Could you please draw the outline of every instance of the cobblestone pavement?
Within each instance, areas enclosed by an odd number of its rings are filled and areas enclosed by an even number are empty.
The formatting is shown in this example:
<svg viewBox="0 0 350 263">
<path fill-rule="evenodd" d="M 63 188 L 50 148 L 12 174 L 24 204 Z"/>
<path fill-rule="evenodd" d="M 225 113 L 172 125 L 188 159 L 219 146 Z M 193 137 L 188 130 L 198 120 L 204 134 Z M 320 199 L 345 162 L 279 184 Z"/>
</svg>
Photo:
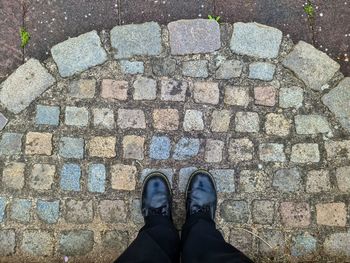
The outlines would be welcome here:
<svg viewBox="0 0 350 263">
<path fill-rule="evenodd" d="M 165 173 L 173 184 L 175 221 L 179 230 L 184 220 L 184 188 L 190 173 L 197 168 L 205 168 L 212 172 L 217 181 L 219 196 L 217 217 L 218 227 L 228 241 L 259 262 L 346 262 L 350 260 L 349 202 L 350 190 L 350 79 L 339 72 L 339 64 L 307 43 L 301 41 L 295 45 L 277 29 L 254 23 L 217 24 L 214 20 L 178 20 L 163 27 L 154 22 L 135 25 L 116 26 L 109 32 L 90 32 L 58 44 L 51 49 L 52 57 L 42 62 L 31 58 L 0 85 L 0 262 L 65 262 L 109 262 L 122 252 L 136 235 L 143 222 L 139 209 L 141 181 L 150 171 L 159 170 Z"/>
</svg>

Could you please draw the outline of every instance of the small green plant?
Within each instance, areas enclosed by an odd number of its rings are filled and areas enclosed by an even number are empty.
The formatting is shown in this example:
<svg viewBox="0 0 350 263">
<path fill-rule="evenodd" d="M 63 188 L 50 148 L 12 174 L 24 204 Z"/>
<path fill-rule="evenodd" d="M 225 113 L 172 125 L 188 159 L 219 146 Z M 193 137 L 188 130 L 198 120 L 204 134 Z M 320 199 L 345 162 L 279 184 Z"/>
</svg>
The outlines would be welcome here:
<svg viewBox="0 0 350 263">
<path fill-rule="evenodd" d="M 315 12 L 314 6 L 313 5 L 311 1 L 308 1 L 306 5 L 304 7 L 304 11 L 307 15 L 310 18 L 314 18 Z"/>
<path fill-rule="evenodd" d="M 30 36 L 29 31 L 28 33 L 24 27 L 23 26 L 20 30 L 21 44 L 21 48 L 24 48 L 28 43 L 30 39 Z"/>
<path fill-rule="evenodd" d="M 214 20 L 219 23 L 220 23 L 220 19 L 221 17 L 220 16 L 216 16 L 208 15 L 208 19 L 210 20 Z"/>
</svg>

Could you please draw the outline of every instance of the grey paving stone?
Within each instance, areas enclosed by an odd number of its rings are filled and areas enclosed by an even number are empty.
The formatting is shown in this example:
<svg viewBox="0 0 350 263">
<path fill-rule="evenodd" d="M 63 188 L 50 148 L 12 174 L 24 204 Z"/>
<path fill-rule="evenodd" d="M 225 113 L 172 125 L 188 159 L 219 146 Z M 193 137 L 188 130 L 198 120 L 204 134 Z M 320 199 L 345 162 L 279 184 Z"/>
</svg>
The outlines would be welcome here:
<svg viewBox="0 0 350 263">
<path fill-rule="evenodd" d="M 208 53 L 217 50 L 221 47 L 220 32 L 219 25 L 216 21 L 205 19 L 196 19 L 194 20 L 181 20 L 169 23 L 168 27 L 170 35 L 170 42 L 171 54 L 176 55 L 180 55 L 202 53 Z"/>
<path fill-rule="evenodd" d="M 312 170 L 307 173 L 306 182 L 306 192 L 313 193 L 326 192 L 331 190 L 330 178 L 328 170 Z"/>
<path fill-rule="evenodd" d="M 151 140 L 150 145 L 149 155 L 151 159 L 160 160 L 165 160 L 169 158 L 170 157 L 171 143 L 170 139 L 166 136 L 153 136 Z"/>
<path fill-rule="evenodd" d="M 260 160 L 264 161 L 265 162 L 282 162 L 286 161 L 286 157 L 284 151 L 284 144 L 270 143 L 259 144 L 259 154 Z"/>
<path fill-rule="evenodd" d="M 142 170 L 140 178 L 140 182 L 143 182 L 144 180 L 147 176 L 148 175 L 153 172 L 160 172 L 164 174 L 167 177 L 172 187 L 173 185 L 174 169 L 170 168 L 146 168 Z"/>
<path fill-rule="evenodd" d="M 48 224 L 53 224 L 57 223 L 60 214 L 59 207 L 60 201 L 58 200 L 49 201 L 45 200 L 38 200 L 36 206 L 36 212 L 39 218 L 39 219 Z"/>
<path fill-rule="evenodd" d="M 189 83 L 185 81 L 181 81 L 170 79 L 165 79 L 161 80 L 161 100 L 170 101 L 185 101 L 186 97 L 186 92 L 189 85 Z"/>
<path fill-rule="evenodd" d="M 6 197 L 0 197 L 0 223 L 4 221 L 5 219 L 5 215 L 7 203 L 7 201 Z"/>
<path fill-rule="evenodd" d="M 124 231 L 117 230 L 113 231 L 106 231 L 106 232 L 102 234 L 102 243 L 104 247 L 111 249 L 113 249 L 113 251 L 117 251 L 119 255 L 120 254 L 125 251 L 128 246 L 129 238 L 128 232 Z"/>
<path fill-rule="evenodd" d="M 73 38 L 71 38 L 52 47 L 51 52 L 52 56 L 58 67 L 59 72 L 62 77 L 68 77 L 80 72 L 84 71 L 90 68 L 103 63 L 107 60 L 107 54 L 101 45 L 100 39 L 96 31 L 92 31 Z"/>
<path fill-rule="evenodd" d="M 136 80 L 133 85 L 134 89 L 134 93 L 133 96 L 134 100 L 154 100 L 156 99 L 157 89 L 157 84 L 156 80 L 153 79 L 140 76 Z"/>
<path fill-rule="evenodd" d="M 16 199 L 11 203 L 10 210 L 10 219 L 18 222 L 21 223 L 26 224 L 24 223 L 29 223 L 31 219 L 31 207 L 32 203 L 31 200 L 25 199 Z"/>
<path fill-rule="evenodd" d="M 249 76 L 247 76 L 251 79 L 256 79 L 266 81 L 270 81 L 273 79 L 275 72 L 276 66 L 270 63 L 264 62 L 254 62 L 249 65 Z"/>
<path fill-rule="evenodd" d="M 239 223 L 247 223 L 249 218 L 249 209 L 248 204 L 246 201 L 238 200 L 226 200 L 221 204 L 220 209 L 220 213 L 223 218 L 226 222 Z"/>
<path fill-rule="evenodd" d="M 154 58 L 152 61 L 152 70 L 155 75 L 160 76 L 172 76 L 176 69 L 176 60 L 168 57 L 165 58 Z"/>
<path fill-rule="evenodd" d="M 259 236 L 261 236 L 270 246 L 260 240 L 258 242 L 259 250 L 261 254 L 266 255 L 271 255 L 271 256 L 275 255 L 279 255 L 282 253 L 284 254 L 285 247 L 286 243 L 285 239 L 284 232 L 280 230 L 271 229 L 267 229 L 262 231 Z"/>
<path fill-rule="evenodd" d="M 101 219 L 103 221 L 107 223 L 126 223 L 127 218 L 127 214 L 125 201 L 121 200 L 101 200 L 99 204 L 98 208 Z"/>
<path fill-rule="evenodd" d="M 81 185 L 80 187 L 81 170 L 79 165 L 78 164 L 74 164 L 68 163 L 70 164 L 64 164 L 61 171 L 60 178 L 60 186 L 62 190 L 69 191 L 80 191 Z"/>
<path fill-rule="evenodd" d="M 199 151 L 200 145 L 200 141 L 199 139 L 191 138 L 181 138 L 177 143 L 175 146 L 173 157 L 176 160 L 184 160 L 189 159 L 197 155 Z"/>
<path fill-rule="evenodd" d="M 214 132 L 227 132 L 229 128 L 231 117 L 231 111 L 227 110 L 214 110 L 212 114 L 211 130 Z"/>
<path fill-rule="evenodd" d="M 187 131 L 196 131 L 203 130 L 204 128 L 203 114 L 201 111 L 195 110 L 186 110 L 185 113 L 183 125 L 184 130 Z"/>
<path fill-rule="evenodd" d="M 295 116 L 295 120 L 296 132 L 299 134 L 309 134 L 326 133 L 331 132 L 330 126 L 328 122 L 326 117 L 319 115 L 312 114 L 310 115 L 299 115 Z"/>
<path fill-rule="evenodd" d="M 253 257 L 252 249 L 253 241 L 253 235 L 246 231 L 246 229 L 244 230 L 239 228 L 233 227 L 230 232 L 230 236 L 229 240 L 231 245 L 232 245 L 247 256 L 251 258 L 252 257 Z"/>
<path fill-rule="evenodd" d="M 317 239 L 311 235 L 307 232 L 306 233 L 300 234 L 292 238 L 291 254 L 292 256 L 297 257 L 306 256 L 316 252 L 317 244 Z"/>
<path fill-rule="evenodd" d="M 120 128 L 125 129 L 129 128 L 140 129 L 144 129 L 146 128 L 146 124 L 145 115 L 143 111 L 138 109 L 119 109 L 118 112 L 118 120 L 117 122 Z"/>
<path fill-rule="evenodd" d="M 208 73 L 208 61 L 206 60 L 194 60 L 192 61 L 187 61 L 183 62 L 182 69 L 182 73 L 185 77 L 186 76 L 197 78 L 207 78 L 209 74 Z"/>
<path fill-rule="evenodd" d="M 329 140 L 325 142 L 325 147 L 327 154 L 327 159 L 330 160 L 346 161 L 350 160 L 350 140 L 341 140 L 343 141 L 337 140 Z"/>
<path fill-rule="evenodd" d="M 318 144 L 312 143 L 299 143 L 301 144 L 296 144 L 292 146 L 291 162 L 299 163 L 318 162 L 320 161 L 320 157 L 319 148 Z"/>
<path fill-rule="evenodd" d="M 68 95 L 74 98 L 85 99 L 93 98 L 95 94 L 96 86 L 96 80 L 94 79 L 78 79 L 80 80 L 75 80 L 71 81 L 68 85 Z"/>
<path fill-rule="evenodd" d="M 82 138 L 62 137 L 61 138 L 59 145 L 59 155 L 64 158 L 66 158 L 83 159 L 84 155 L 84 139 Z"/>
<path fill-rule="evenodd" d="M 265 123 L 265 128 L 266 134 L 273 135 L 281 136 L 286 136 L 290 133 L 292 121 L 287 118 L 282 114 L 268 113 L 270 114 L 265 115 L 266 120 Z"/>
<path fill-rule="evenodd" d="M 232 163 L 237 163 L 245 161 L 249 161 L 253 159 L 254 147 L 254 145 L 252 141 L 247 138 L 242 138 L 240 139 L 231 139 L 229 145 L 228 149 L 229 161 L 234 162 Z"/>
<path fill-rule="evenodd" d="M 0 86 L 0 103 L 10 111 L 16 114 L 22 111 L 26 108 L 38 97 L 45 91 L 55 83 L 54 77 L 42 66 L 38 60 L 34 59 L 29 59 L 26 63 L 22 65 L 3 82 Z"/>
<path fill-rule="evenodd" d="M 238 132 L 256 133 L 259 132 L 259 117 L 258 113 L 254 112 L 237 112 L 235 118 L 235 131 Z"/>
<path fill-rule="evenodd" d="M 3 130 L 8 122 L 8 120 L 5 116 L 5 115 L 0 112 L 0 131 Z"/>
<path fill-rule="evenodd" d="M 217 187 L 217 191 L 221 193 L 231 193 L 235 192 L 235 171 L 232 169 L 212 169 L 214 170 L 210 170 L 210 172 L 213 176 L 215 180 Z"/>
<path fill-rule="evenodd" d="M 104 164 L 90 164 L 88 170 L 88 190 L 91 192 L 103 193 L 105 191 L 106 179 L 106 169 Z"/>
<path fill-rule="evenodd" d="M 325 54 L 306 42 L 300 41 L 294 48 L 293 50 L 282 62 L 283 65 L 291 70 L 309 87 L 314 90 L 321 91 L 323 85 L 327 83 L 334 75 L 338 71 L 340 67 L 338 63 L 334 61 Z"/>
<path fill-rule="evenodd" d="M 203 81 L 197 81 L 199 82 L 195 82 L 192 91 L 194 101 L 197 103 L 213 104 L 214 105 L 219 103 L 220 92 L 218 83 L 217 82 Z"/>
<path fill-rule="evenodd" d="M 1 229 L 0 232 L 0 256 L 9 256 L 15 253 L 16 244 L 16 240 L 15 231 L 12 229 Z"/>
<path fill-rule="evenodd" d="M 219 163 L 222 161 L 223 157 L 224 142 L 220 140 L 207 139 L 206 141 L 205 156 L 205 161 L 209 163 Z"/>
<path fill-rule="evenodd" d="M 69 231 L 63 231 L 60 233 L 59 240 L 59 247 L 58 249 L 60 254 L 69 256 L 73 256 L 84 255 L 88 253 L 93 249 L 94 243 L 94 232 L 89 230 L 71 230 Z"/>
<path fill-rule="evenodd" d="M 81 200 L 83 201 L 78 200 L 68 199 L 65 203 L 66 207 L 65 212 L 66 210 L 65 220 L 70 223 L 79 224 L 85 224 L 90 223 L 92 222 L 94 213 L 93 212 L 93 201 L 91 200 Z"/>
<path fill-rule="evenodd" d="M 27 230 L 23 232 L 23 237 L 21 245 L 21 250 L 24 252 L 34 256 L 52 256 L 54 249 L 54 238 L 53 233 L 49 232 L 50 231 L 36 230 Z"/>
<path fill-rule="evenodd" d="M 338 187 L 341 192 L 350 192 L 350 175 L 349 177 L 350 171 L 350 166 L 344 166 L 336 169 L 336 176 Z"/>
<path fill-rule="evenodd" d="M 10 162 L 12 163 L 7 163 L 3 169 L 2 178 L 2 183 L 4 187 L 5 188 L 9 189 L 20 190 L 23 188 L 25 179 L 25 173 L 24 175 L 25 167 L 25 163 L 17 162 Z"/>
<path fill-rule="evenodd" d="M 141 61 L 135 61 L 121 60 L 120 63 L 121 68 L 123 73 L 125 74 L 129 74 L 133 75 L 138 74 L 143 74 L 144 72 L 144 63 Z"/>
<path fill-rule="evenodd" d="M 148 56 L 159 55 L 162 49 L 161 42 L 161 28 L 157 23 L 153 22 L 147 22 L 142 24 L 117 26 L 111 30 L 111 42 L 112 46 L 116 51 L 115 58 L 119 59 L 122 58 L 129 58 L 138 55 L 143 55 Z"/>
<path fill-rule="evenodd" d="M 243 69 L 243 64 L 241 61 L 237 60 L 228 60 L 226 61 L 225 61 L 220 65 L 216 71 L 215 76 L 216 79 L 227 79 L 236 78 L 240 77 Z"/>
<path fill-rule="evenodd" d="M 51 188 L 54 182 L 55 172 L 56 174 L 56 168 L 54 165 L 46 164 L 34 164 L 29 178 L 28 184 L 30 188 L 38 191 L 47 190 L 51 190 Z"/>
<path fill-rule="evenodd" d="M 282 38 L 282 32 L 275 28 L 270 27 L 256 23 L 243 23 L 239 22 L 233 24 L 233 33 L 230 44 L 230 47 L 233 52 L 238 54 L 252 56 L 260 58 L 274 58 L 278 56 L 280 46 Z"/>
<path fill-rule="evenodd" d="M 274 201 L 266 200 L 254 200 L 252 203 L 252 218 L 254 223 L 259 224 L 272 224 L 274 220 L 275 212 L 275 203 Z"/>
<path fill-rule="evenodd" d="M 138 199 L 136 199 L 132 201 L 131 208 L 131 218 L 134 223 L 138 225 L 143 225 L 144 223 L 144 219 L 141 212 L 141 201 Z"/>
<path fill-rule="evenodd" d="M 104 108 L 95 108 L 97 109 L 93 109 L 93 123 L 95 127 L 110 129 L 111 129 L 115 128 L 115 124 L 114 113 L 112 109 Z"/>
<path fill-rule="evenodd" d="M 264 171 L 260 170 L 242 170 L 240 173 L 239 178 L 240 178 L 239 182 L 240 186 L 239 188 L 241 193 L 253 193 L 262 192 L 266 190 L 271 184 L 271 180 L 270 178 Z"/>
<path fill-rule="evenodd" d="M 83 127 L 87 126 L 89 121 L 89 112 L 87 108 L 83 107 L 66 106 L 65 117 L 65 124 L 70 126 L 74 126 Z"/>
<path fill-rule="evenodd" d="M 186 187 L 190 177 L 192 173 L 199 169 L 196 167 L 184 167 L 179 170 L 179 178 L 178 187 L 180 192 L 183 193 L 186 191 Z"/>
<path fill-rule="evenodd" d="M 350 257 L 350 249 L 349 251 L 350 243 L 350 231 L 346 232 L 343 232 L 331 233 L 326 239 L 323 245 L 325 253 L 333 256 L 340 257 Z"/>
<path fill-rule="evenodd" d="M 58 106 L 51 106 L 41 105 L 37 105 L 36 110 L 36 116 L 35 120 L 36 124 L 41 125 L 47 125 L 58 126 L 59 124 L 60 107 Z"/>
<path fill-rule="evenodd" d="M 322 101 L 332 112 L 337 118 L 343 127 L 349 131 L 350 131 L 350 107 L 349 103 L 350 99 L 350 77 L 344 79 L 339 83 L 337 87 L 333 88 L 330 92 L 322 97 Z"/>
<path fill-rule="evenodd" d="M 276 171 L 273 178 L 273 186 L 277 191 L 284 192 L 294 192 L 300 190 L 302 186 L 302 180 L 301 175 L 298 169 L 296 168 L 293 168 L 289 169 L 281 169 Z"/>
<path fill-rule="evenodd" d="M 295 86 L 294 86 L 286 88 L 282 87 L 279 92 L 279 106 L 282 108 L 293 108 L 293 107 L 297 109 L 301 107 L 302 107 L 303 103 L 304 95 L 304 91 L 302 88 Z"/>
</svg>

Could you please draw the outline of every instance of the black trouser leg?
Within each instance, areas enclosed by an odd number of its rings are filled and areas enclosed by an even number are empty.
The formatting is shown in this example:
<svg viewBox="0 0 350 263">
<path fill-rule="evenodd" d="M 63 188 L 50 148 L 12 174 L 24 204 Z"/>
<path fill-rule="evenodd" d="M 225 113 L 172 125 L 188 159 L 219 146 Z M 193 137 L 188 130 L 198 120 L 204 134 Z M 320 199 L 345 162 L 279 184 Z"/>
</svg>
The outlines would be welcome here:
<svg viewBox="0 0 350 263">
<path fill-rule="evenodd" d="M 140 231 L 137 237 L 126 250 L 115 262 L 116 263 L 178 263 L 180 256 L 180 242 L 178 233 L 170 219 L 162 216 L 154 216 L 147 219 L 144 227 Z"/>
<path fill-rule="evenodd" d="M 182 263 L 229 263 L 252 263 L 252 261 L 242 253 L 231 245 L 226 243 L 220 232 L 216 229 L 215 222 L 206 216 L 194 215 L 189 218 L 183 227 L 182 232 Z"/>
</svg>

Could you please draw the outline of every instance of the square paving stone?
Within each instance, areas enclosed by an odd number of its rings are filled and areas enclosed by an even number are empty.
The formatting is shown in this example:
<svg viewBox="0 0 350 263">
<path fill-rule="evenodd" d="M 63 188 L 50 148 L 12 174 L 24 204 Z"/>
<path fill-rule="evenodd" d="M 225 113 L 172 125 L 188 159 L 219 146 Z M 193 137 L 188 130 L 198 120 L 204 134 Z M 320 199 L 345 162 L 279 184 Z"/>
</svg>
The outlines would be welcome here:
<svg viewBox="0 0 350 263">
<path fill-rule="evenodd" d="M 252 210 L 253 222 L 259 224 L 271 224 L 273 223 L 275 211 L 274 212 L 275 207 L 275 203 L 274 201 L 264 200 L 254 200 L 252 204 Z"/>
<path fill-rule="evenodd" d="M 166 136 L 153 136 L 150 143 L 149 155 L 151 159 L 160 160 L 165 160 L 169 158 L 170 157 L 171 143 L 170 139 Z"/>
<path fill-rule="evenodd" d="M 295 192 L 299 190 L 301 190 L 303 185 L 301 175 L 299 169 L 295 168 L 292 168 L 288 169 L 280 169 L 276 171 L 273 178 L 273 182 L 272 186 L 278 191 L 287 193 L 288 192 Z"/>
<path fill-rule="evenodd" d="M 96 84 L 96 80 L 92 79 L 82 79 L 78 80 L 75 80 L 71 81 L 68 85 L 68 95 L 74 98 L 85 99 L 93 98 L 95 94 Z"/>
<path fill-rule="evenodd" d="M 50 133 L 29 132 L 28 132 L 26 136 L 26 138 L 25 153 L 29 155 L 51 155 L 52 153 L 52 136 L 54 136 Z"/>
<path fill-rule="evenodd" d="M 175 146 L 174 150 L 173 157 L 175 160 L 184 160 L 189 159 L 197 155 L 199 151 L 200 145 L 200 141 L 199 139 L 191 138 L 181 138 L 177 143 Z"/>
<path fill-rule="evenodd" d="M 153 112 L 153 125 L 155 129 L 162 130 L 177 130 L 179 125 L 179 114 L 177 109 L 155 109 Z"/>
<path fill-rule="evenodd" d="M 23 237 L 21 245 L 21 250 L 26 253 L 36 256 L 52 256 L 54 249 L 54 237 L 52 232 L 39 230 L 27 230 L 23 232 Z"/>
<path fill-rule="evenodd" d="M 316 163 L 320 161 L 320 157 L 319 148 L 318 144 L 312 143 L 300 143 L 292 146 L 291 162 L 298 163 L 305 163 L 312 162 Z"/>
<path fill-rule="evenodd" d="M 209 163 L 219 163 L 222 161 L 223 157 L 224 142 L 220 140 L 215 140 L 207 139 L 206 144 L 205 157 L 205 161 Z"/>
<path fill-rule="evenodd" d="M 193 91 L 193 98 L 196 103 L 212 104 L 214 105 L 219 103 L 219 90 L 218 83 L 214 82 L 195 82 L 193 88 L 192 93 Z"/>
<path fill-rule="evenodd" d="M 10 219 L 18 222 L 23 224 L 28 223 L 30 222 L 31 218 L 31 208 L 32 202 L 31 200 L 23 199 L 17 199 L 13 200 L 11 205 L 10 206 Z"/>
<path fill-rule="evenodd" d="M 62 190 L 67 191 L 80 191 L 81 185 L 80 187 L 81 170 L 78 164 L 69 164 L 64 164 L 61 171 L 60 178 L 60 186 Z"/>
<path fill-rule="evenodd" d="M 78 200 L 68 199 L 65 203 L 65 209 L 66 213 L 65 216 L 65 220 L 70 223 L 79 224 L 87 224 L 92 222 L 94 214 L 93 209 L 93 201 L 91 200 L 81 200 L 83 201 Z"/>
<path fill-rule="evenodd" d="M 347 222 L 347 211 L 346 204 L 341 202 L 337 202 L 339 203 L 322 203 L 316 204 L 317 225 L 321 225 L 332 226 L 345 227 Z"/>
<path fill-rule="evenodd" d="M 68 106 L 66 107 L 65 116 L 65 124 L 70 126 L 74 126 L 83 127 L 87 126 L 89 121 L 89 112 L 87 108 L 83 107 L 78 107 Z"/>
<path fill-rule="evenodd" d="M 309 114 L 311 115 L 299 115 L 295 116 L 295 125 L 297 134 L 309 134 L 326 133 L 331 132 L 331 129 L 328 121 L 326 117 L 319 115 L 313 114 Z"/>
<path fill-rule="evenodd" d="M 237 249 L 245 254 L 246 256 L 250 257 L 254 256 L 252 255 L 253 235 L 248 232 L 242 229 L 236 228 L 232 228 L 230 232 L 230 236 L 229 238 L 230 244 L 234 246 Z"/>
<path fill-rule="evenodd" d="M 185 81 L 175 80 L 165 78 L 161 80 L 161 100 L 168 101 L 185 101 L 186 99 L 186 93 L 189 86 L 189 83 Z"/>
<path fill-rule="evenodd" d="M 182 69 L 182 74 L 185 76 L 197 78 L 207 78 L 208 76 L 208 61 L 206 60 L 197 60 L 199 61 L 194 60 L 192 61 L 187 61 L 183 62 Z"/>
<path fill-rule="evenodd" d="M 146 121 L 144 111 L 139 109 L 119 109 L 118 112 L 118 121 L 117 121 L 120 128 L 125 129 L 129 128 L 140 129 L 145 129 L 146 127 Z"/>
<path fill-rule="evenodd" d="M 251 79 L 256 79 L 266 81 L 271 81 L 273 78 L 275 73 L 276 67 L 276 66 L 270 63 L 264 62 L 254 62 L 249 65 L 249 76 L 247 76 Z"/>
<path fill-rule="evenodd" d="M 266 115 L 265 128 L 266 134 L 270 135 L 283 136 L 281 137 L 286 136 L 290 133 L 292 121 L 288 119 L 282 114 L 281 114 L 270 113 Z"/>
<path fill-rule="evenodd" d="M 301 88 L 297 86 L 294 86 L 286 88 L 282 87 L 279 92 L 279 106 L 282 108 L 298 108 L 302 107 L 303 103 L 304 95 L 304 90 Z"/>
<path fill-rule="evenodd" d="M 59 124 L 60 107 L 56 106 L 37 105 L 36 110 L 36 118 L 35 120 L 36 124 L 41 125 L 45 125 L 58 126 Z"/>
<path fill-rule="evenodd" d="M 310 255 L 315 252 L 316 252 L 317 246 L 317 239 L 313 236 L 307 232 L 300 234 L 293 237 L 292 240 L 291 255 L 295 257 L 300 257 Z"/>
<path fill-rule="evenodd" d="M 152 56 L 159 55 L 162 49 L 161 42 L 161 29 L 159 25 L 155 22 L 147 22 L 145 23 L 132 25 L 134 24 L 127 25 L 117 26 L 112 29 L 110 33 L 111 39 L 111 43 L 112 47 L 116 50 L 115 59 L 128 58 L 139 55 Z"/>
<path fill-rule="evenodd" d="M 276 97 L 277 93 L 275 87 L 271 86 L 267 86 L 265 87 L 255 87 L 254 90 L 254 95 L 255 103 L 256 105 L 269 106 L 274 106 L 276 102 Z"/>
<path fill-rule="evenodd" d="M 123 73 L 126 74 L 133 74 L 131 75 L 138 74 L 143 74 L 144 72 L 144 63 L 141 61 L 135 61 L 121 60 L 120 63 L 121 68 Z"/>
<path fill-rule="evenodd" d="M 1 223 L 5 220 L 5 216 L 7 215 L 5 215 L 7 203 L 7 198 L 5 197 L 1 197 L 0 195 L 0 223 Z"/>
<path fill-rule="evenodd" d="M 102 109 L 95 108 L 97 109 L 93 109 L 93 123 L 95 127 L 100 128 L 112 129 L 116 127 L 115 126 L 114 113 L 112 109 L 104 108 L 100 108 Z"/>
<path fill-rule="evenodd" d="M 331 190 L 330 178 L 329 173 L 327 170 L 312 170 L 307 173 L 306 184 L 306 191 L 310 193 L 326 192 Z"/>
<path fill-rule="evenodd" d="M 164 57 L 166 58 L 154 58 L 150 61 L 152 61 L 152 69 L 153 73 L 157 76 L 173 76 L 176 69 L 176 64 L 177 64 L 176 60 L 169 57 Z"/>
<path fill-rule="evenodd" d="M 286 161 L 286 157 L 284 151 L 284 146 L 283 144 L 273 143 L 265 143 L 259 145 L 259 154 L 260 160 L 264 161 L 265 162 L 282 162 Z"/>
<path fill-rule="evenodd" d="M 184 130 L 187 131 L 196 131 L 203 130 L 204 128 L 203 114 L 201 111 L 195 110 L 186 110 L 185 113 L 183 125 Z"/>
<path fill-rule="evenodd" d="M 102 80 L 101 89 L 102 87 L 101 96 L 103 98 L 112 101 L 117 101 L 121 100 L 122 101 L 127 100 L 128 96 L 127 94 L 129 86 L 128 82 L 126 81 L 121 81 L 110 79 L 104 79 Z"/>
<path fill-rule="evenodd" d="M 249 94 L 249 87 L 232 86 L 229 86 L 225 87 L 225 92 L 224 103 L 228 104 L 229 105 L 240 106 L 247 107 L 249 104 L 251 100 L 251 98 Z"/>
<path fill-rule="evenodd" d="M 250 214 L 248 204 L 246 201 L 240 200 L 226 200 L 221 204 L 220 209 L 220 213 L 222 217 L 226 222 L 239 223 L 247 223 Z"/>
<path fill-rule="evenodd" d="M 88 170 L 88 189 L 90 192 L 94 192 L 101 193 L 105 192 L 106 176 L 106 169 L 104 165 L 105 164 L 90 164 Z"/>
<path fill-rule="evenodd" d="M 0 156 L 3 155 L 13 155 L 21 153 L 22 141 L 23 134 L 15 133 L 3 133 L 0 142 Z"/>
<path fill-rule="evenodd" d="M 271 184 L 271 180 L 269 176 L 263 171 L 247 170 L 242 170 L 239 175 L 240 181 L 240 192 L 245 193 L 251 193 L 262 192 L 266 190 Z"/>
<path fill-rule="evenodd" d="M 1 229 L 0 232 L 0 256 L 9 256 L 15 253 L 16 241 L 15 231 L 12 229 Z"/>
<path fill-rule="evenodd" d="M 133 85 L 134 89 L 134 94 L 133 96 L 134 100 L 154 100 L 156 99 L 157 89 L 157 84 L 156 80 L 149 78 L 142 77 L 138 77 L 134 83 Z"/>
<path fill-rule="evenodd" d="M 64 158 L 66 158 L 83 159 L 84 155 L 84 139 L 82 138 L 62 137 L 59 144 L 59 155 Z"/>
<path fill-rule="evenodd" d="M 254 149 L 253 148 L 254 146 L 252 141 L 251 141 L 247 138 L 243 138 L 239 139 L 231 139 L 229 144 L 228 151 L 229 161 L 236 163 L 244 161 L 249 161 L 253 159 L 253 153 Z"/>
<path fill-rule="evenodd" d="M 326 253 L 332 256 L 339 256 L 339 254 L 345 256 L 350 256 L 349 248 L 350 244 L 350 232 L 340 232 L 336 233 L 333 233 L 328 236 L 323 244 L 324 250 Z"/>
<path fill-rule="evenodd" d="M 214 132 L 227 132 L 229 128 L 230 124 L 231 116 L 232 115 L 231 111 L 227 110 L 214 110 L 212 114 L 211 130 Z"/>
<path fill-rule="evenodd" d="M 102 234 L 102 242 L 103 246 L 107 248 L 112 249 L 118 253 L 116 254 L 120 254 L 125 251 L 128 246 L 129 237 L 128 233 L 129 232 L 116 230 L 117 231 L 107 231 Z"/>
<path fill-rule="evenodd" d="M 216 71 L 215 76 L 216 79 L 227 79 L 236 78 L 240 77 L 243 69 L 243 64 L 241 61 L 237 60 L 228 60 L 226 61 L 225 61 L 220 65 Z"/>
<path fill-rule="evenodd" d="M 24 173 L 25 169 L 25 163 L 16 162 L 12 162 L 5 165 L 3 169 L 2 176 L 2 182 L 4 186 L 5 187 L 11 189 L 20 190 L 23 188 L 24 184 L 25 177 Z"/>
<path fill-rule="evenodd" d="M 59 246 L 58 250 L 61 255 L 74 256 L 84 255 L 92 251 L 94 244 L 94 232 L 89 230 L 71 230 L 67 231 L 62 231 L 59 236 Z"/>
<path fill-rule="evenodd" d="M 101 200 L 99 204 L 99 210 L 100 216 L 102 220 L 103 221 L 107 223 L 125 223 L 127 219 L 127 215 L 126 206 L 125 202 L 122 200 Z"/>
<path fill-rule="evenodd" d="M 38 200 L 37 203 L 37 211 L 36 211 L 39 218 L 39 219 L 48 224 L 54 224 L 58 221 L 60 213 L 59 209 L 60 201 L 58 200 L 54 201 Z"/>
<path fill-rule="evenodd" d="M 112 189 L 121 190 L 131 191 L 135 190 L 136 185 L 137 167 L 130 165 L 116 164 L 111 166 L 110 170 L 111 176 L 111 185 Z"/>
<path fill-rule="evenodd" d="M 235 171 L 232 169 L 213 169 L 215 170 L 210 170 L 210 172 L 213 176 L 216 182 L 217 187 L 217 191 L 220 193 L 231 193 L 235 192 Z"/>
<path fill-rule="evenodd" d="M 259 126 L 260 124 L 259 117 L 258 113 L 254 112 L 238 112 L 236 113 L 235 122 L 235 131 L 238 132 L 243 132 L 254 133 L 259 132 Z"/>
<path fill-rule="evenodd" d="M 285 235 L 283 231 L 274 229 L 264 229 L 259 234 L 270 246 L 260 240 L 258 242 L 259 250 L 260 254 L 264 255 L 265 256 L 267 255 L 271 257 L 276 255 L 284 255 L 285 251 L 286 241 Z"/>
<path fill-rule="evenodd" d="M 310 207 L 308 203 L 304 202 L 296 203 L 298 202 L 282 202 L 280 205 L 280 209 L 281 221 L 285 227 L 290 228 L 295 228 L 306 227 L 310 225 L 311 215 L 310 211 Z"/>
<path fill-rule="evenodd" d="M 341 192 L 350 192 L 350 175 L 349 177 L 350 171 L 350 166 L 344 166 L 336 169 L 336 175 L 337 183 L 338 187 Z"/>
<path fill-rule="evenodd" d="M 144 150 L 145 138 L 141 136 L 129 135 L 123 137 L 123 158 L 128 159 L 144 160 Z"/>
<path fill-rule="evenodd" d="M 90 156 L 104 158 L 112 158 L 116 156 L 116 138 L 114 137 L 104 137 L 98 136 L 96 137 L 92 137 L 88 142 L 87 148 Z"/>
</svg>

